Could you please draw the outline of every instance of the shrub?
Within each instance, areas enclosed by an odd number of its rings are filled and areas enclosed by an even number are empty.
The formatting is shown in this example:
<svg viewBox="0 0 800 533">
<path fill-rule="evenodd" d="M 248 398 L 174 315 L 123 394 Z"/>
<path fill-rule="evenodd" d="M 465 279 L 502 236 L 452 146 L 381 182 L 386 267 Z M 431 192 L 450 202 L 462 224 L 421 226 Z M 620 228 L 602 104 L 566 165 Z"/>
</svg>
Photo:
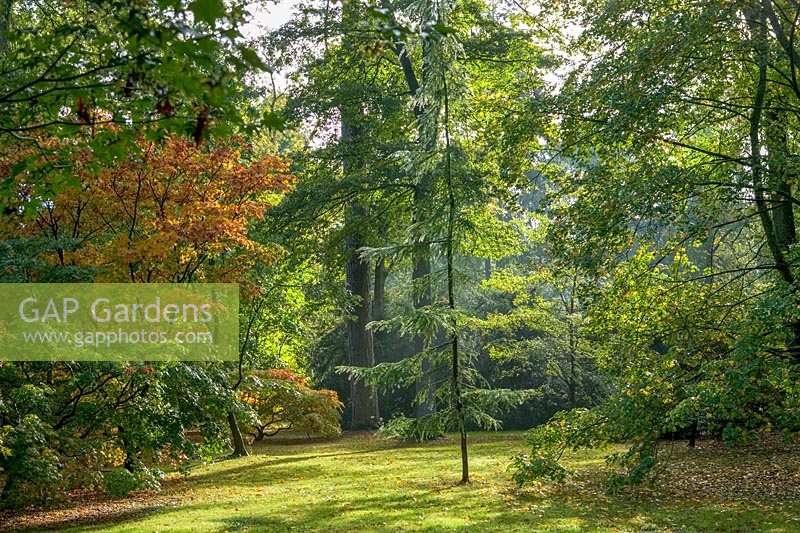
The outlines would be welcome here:
<svg viewBox="0 0 800 533">
<path fill-rule="evenodd" d="M 141 465 L 137 465 L 133 472 L 124 468 L 120 468 L 104 473 L 104 477 L 106 486 L 106 492 L 113 497 L 120 497 L 127 496 L 130 492 L 139 490 L 152 491 L 158 491 L 162 488 L 160 483 L 164 476 L 163 472 L 157 469 L 151 469 Z"/>
<path fill-rule="evenodd" d="M 282 431 L 289 430 L 324 436 L 337 436 L 341 434 L 341 413 L 343 405 L 335 391 L 311 389 L 308 379 L 284 369 L 272 369 L 253 374 L 240 393 L 240 398 L 254 409 L 255 418 L 249 422 L 251 432 L 257 441 Z"/>
<path fill-rule="evenodd" d="M 4 426 L 1 446 L 0 465 L 7 476 L 2 495 L 2 507 L 17 508 L 32 504 L 41 504 L 57 498 L 62 492 L 62 480 L 58 455 L 48 445 L 47 433 L 40 419 L 35 415 L 27 415 L 14 427 Z"/>
</svg>

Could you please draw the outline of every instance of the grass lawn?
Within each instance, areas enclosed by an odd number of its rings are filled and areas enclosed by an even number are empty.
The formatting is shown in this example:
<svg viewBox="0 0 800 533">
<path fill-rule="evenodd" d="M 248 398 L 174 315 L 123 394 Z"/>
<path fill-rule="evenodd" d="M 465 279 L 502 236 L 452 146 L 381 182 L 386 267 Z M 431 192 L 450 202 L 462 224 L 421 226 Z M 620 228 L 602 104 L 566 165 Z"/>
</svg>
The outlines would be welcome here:
<svg viewBox="0 0 800 533">
<path fill-rule="evenodd" d="M 569 458 L 578 475 L 564 487 L 545 485 L 517 490 L 506 471 L 511 456 L 525 447 L 520 433 L 473 434 L 470 450 L 473 481 L 468 487 L 455 485 L 460 473 L 457 443 L 451 438 L 433 443 L 402 446 L 364 434 L 348 436 L 335 441 L 297 444 L 267 444 L 256 447 L 253 456 L 195 468 L 187 478 L 170 479 L 161 494 L 142 494 L 120 500 L 77 498 L 58 509 L 5 518 L 5 528 L 57 528 L 63 531 L 158 532 L 174 531 L 349 531 L 682 531 L 800 531 L 800 505 L 796 488 L 800 486 L 800 468 L 797 450 L 762 450 L 727 452 L 711 445 L 689 452 L 677 446 L 671 465 L 661 476 L 658 487 L 642 487 L 620 496 L 608 496 L 601 490 L 605 467 L 602 452 L 582 453 Z"/>
</svg>

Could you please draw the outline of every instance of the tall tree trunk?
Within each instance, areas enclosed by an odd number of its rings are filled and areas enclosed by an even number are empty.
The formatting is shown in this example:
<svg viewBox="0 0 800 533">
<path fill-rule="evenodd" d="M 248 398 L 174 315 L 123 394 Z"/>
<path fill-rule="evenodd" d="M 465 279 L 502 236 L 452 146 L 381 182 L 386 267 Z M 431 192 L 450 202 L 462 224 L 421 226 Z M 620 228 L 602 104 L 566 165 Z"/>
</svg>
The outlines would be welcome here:
<svg viewBox="0 0 800 533">
<path fill-rule="evenodd" d="M 454 312 L 456 308 L 454 286 L 455 288 L 454 265 L 454 231 L 456 220 L 456 205 L 451 163 L 451 148 L 449 122 L 449 97 L 446 74 L 443 74 L 444 100 L 444 119 L 446 176 L 448 197 L 448 217 L 446 246 L 448 306 Z M 452 360 L 451 364 L 452 376 L 452 390 L 460 438 L 460 445 L 462 468 L 461 484 L 465 484 L 470 482 L 465 412 L 463 402 L 461 366 L 459 351 L 459 327 L 455 313 L 453 314 L 451 345 Z"/>
<path fill-rule="evenodd" d="M 768 154 L 768 163 L 769 177 L 767 181 L 770 192 L 770 200 L 776 244 L 779 250 L 785 255 L 789 253 L 791 247 L 797 243 L 797 233 L 793 202 L 794 201 L 792 184 L 797 176 L 790 171 L 789 160 L 791 156 L 787 139 L 787 128 L 786 111 L 773 109 L 766 112 L 766 118 L 765 138 Z M 789 348 L 790 352 L 796 361 L 800 362 L 800 320 L 795 320 L 790 325 L 792 332 L 792 341 Z"/>
<path fill-rule="evenodd" d="M 346 243 L 348 256 L 346 268 L 346 286 L 349 294 L 355 297 L 348 325 L 348 361 L 351 366 L 372 367 L 375 363 L 372 331 L 367 326 L 370 321 L 370 264 L 360 256 L 359 250 L 366 244 L 361 230 L 367 211 L 356 196 L 347 208 L 346 221 L 348 236 Z M 373 387 L 360 380 L 352 380 L 351 385 L 351 429 L 370 429 L 376 427 L 379 415 L 378 411 L 377 396 Z M 349 114 L 342 112 L 341 138 L 344 145 L 351 151 L 357 144 L 356 129 L 351 122 L 352 118 Z M 350 154 L 344 157 L 344 167 L 345 173 L 357 171 L 362 168 L 357 156 Z"/>
<path fill-rule="evenodd" d="M 244 440 L 236 417 L 234 411 L 229 411 L 227 417 L 228 422 L 231 433 L 233 450 L 232 457 L 241 457 L 248 456 L 249 452 L 246 448 Z"/>
<path fill-rule="evenodd" d="M 771 198 L 775 236 L 779 247 L 785 254 L 797 240 L 797 236 L 792 202 L 793 196 L 791 181 L 796 176 L 790 176 L 788 163 L 790 156 L 787 138 L 787 131 L 786 112 L 772 109 L 766 113 L 766 144 L 768 152 L 769 186 L 772 192 Z"/>
<path fill-rule="evenodd" d="M 375 364 L 372 332 L 366 327 L 370 321 L 371 296 L 370 291 L 370 263 L 362 259 L 360 251 L 367 243 L 364 228 L 368 211 L 356 189 L 345 211 L 345 223 L 347 238 L 345 243 L 347 256 L 346 273 L 346 289 L 354 299 L 347 324 L 347 349 L 348 365 L 360 367 L 371 367 Z M 357 190 L 361 180 L 360 176 L 365 170 L 363 151 L 366 144 L 362 129 L 364 110 L 362 102 L 356 97 L 340 106 L 341 124 L 341 146 L 344 150 L 342 165 L 344 174 Z M 350 393 L 351 411 L 350 429 L 370 429 L 376 427 L 378 420 L 377 396 L 373 387 L 362 380 L 352 380 Z M 344 2 L 342 10 L 342 20 L 346 27 L 354 27 L 363 14 L 357 2 Z M 355 47 L 351 34 L 345 33 L 343 43 L 345 47 Z M 361 61 L 359 67 L 363 75 L 366 68 Z"/>
<path fill-rule="evenodd" d="M 416 310 L 432 304 L 431 269 L 431 245 L 423 236 L 422 241 L 415 244 L 412 256 L 412 275 L 413 305 Z M 432 175 L 425 173 L 418 181 L 414 190 L 413 202 L 414 208 L 412 221 L 415 226 L 426 222 L 430 215 L 430 200 L 432 188 Z M 423 362 L 421 370 L 422 376 L 416 381 L 416 393 L 424 399 L 416 404 L 416 417 L 427 416 L 435 411 L 432 393 L 430 369 L 427 362 Z M 420 86 L 416 73 L 407 50 L 402 42 L 398 42 L 393 46 L 401 67 L 411 97 L 416 99 Z M 418 141 L 422 149 L 430 154 L 436 147 L 436 128 L 425 128 L 425 120 L 426 110 L 415 100 L 414 107 Z M 411 343 L 415 354 L 426 350 L 425 341 L 422 336 L 416 336 Z M 423 43 L 422 74 L 424 80 L 429 69 L 427 63 L 429 48 L 428 43 Z"/>
</svg>

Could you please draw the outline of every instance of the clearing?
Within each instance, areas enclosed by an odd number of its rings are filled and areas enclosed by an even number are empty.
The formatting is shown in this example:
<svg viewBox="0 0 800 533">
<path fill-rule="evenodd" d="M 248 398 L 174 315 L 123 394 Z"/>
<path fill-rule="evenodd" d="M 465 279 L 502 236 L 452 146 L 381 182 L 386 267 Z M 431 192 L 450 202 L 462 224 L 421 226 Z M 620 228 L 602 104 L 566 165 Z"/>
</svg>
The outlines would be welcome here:
<svg viewBox="0 0 800 533">
<path fill-rule="evenodd" d="M 697 450 L 687 451 L 683 442 L 672 447 L 673 460 L 660 476 L 657 487 L 641 487 L 622 495 L 608 496 L 602 488 L 606 467 L 600 451 L 574 454 L 569 461 L 578 474 L 565 486 L 544 485 L 517 490 L 506 469 L 511 457 L 525 447 L 522 433 L 472 434 L 470 447 L 473 484 L 458 487 L 459 459 L 456 440 L 452 437 L 432 443 L 401 445 L 366 434 L 354 434 L 332 441 L 257 445 L 252 456 L 195 468 L 187 477 L 171 477 L 160 494 L 142 494 L 114 500 L 79 494 L 57 509 L 28 512 L 20 516 L 2 515 L 2 528 L 27 529 L 56 528 L 63 531 L 157 532 L 238 531 L 557 531 L 800 531 L 800 454 L 796 447 L 774 443 L 731 452 L 709 442 L 700 442 Z"/>
</svg>

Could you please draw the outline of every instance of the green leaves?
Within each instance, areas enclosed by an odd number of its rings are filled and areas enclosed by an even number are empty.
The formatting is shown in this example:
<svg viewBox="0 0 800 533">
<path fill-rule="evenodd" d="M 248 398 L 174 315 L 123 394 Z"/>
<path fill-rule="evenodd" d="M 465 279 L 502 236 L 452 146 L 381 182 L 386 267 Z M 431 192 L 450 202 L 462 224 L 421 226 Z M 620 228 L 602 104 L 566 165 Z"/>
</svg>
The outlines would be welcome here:
<svg viewBox="0 0 800 533">
<path fill-rule="evenodd" d="M 264 62 L 261 58 L 256 51 L 251 48 L 246 46 L 240 47 L 240 52 L 245 62 L 250 66 L 258 70 L 269 71 L 269 67 Z"/>
<path fill-rule="evenodd" d="M 284 115 L 271 111 L 267 111 L 262 115 L 261 126 L 270 130 L 281 131 L 286 128 L 288 120 Z"/>
<path fill-rule="evenodd" d="M 212 26 L 215 24 L 216 20 L 224 16 L 226 12 L 225 6 L 223 0 L 193 0 L 189 5 L 190 10 L 198 20 L 205 22 Z"/>
</svg>

